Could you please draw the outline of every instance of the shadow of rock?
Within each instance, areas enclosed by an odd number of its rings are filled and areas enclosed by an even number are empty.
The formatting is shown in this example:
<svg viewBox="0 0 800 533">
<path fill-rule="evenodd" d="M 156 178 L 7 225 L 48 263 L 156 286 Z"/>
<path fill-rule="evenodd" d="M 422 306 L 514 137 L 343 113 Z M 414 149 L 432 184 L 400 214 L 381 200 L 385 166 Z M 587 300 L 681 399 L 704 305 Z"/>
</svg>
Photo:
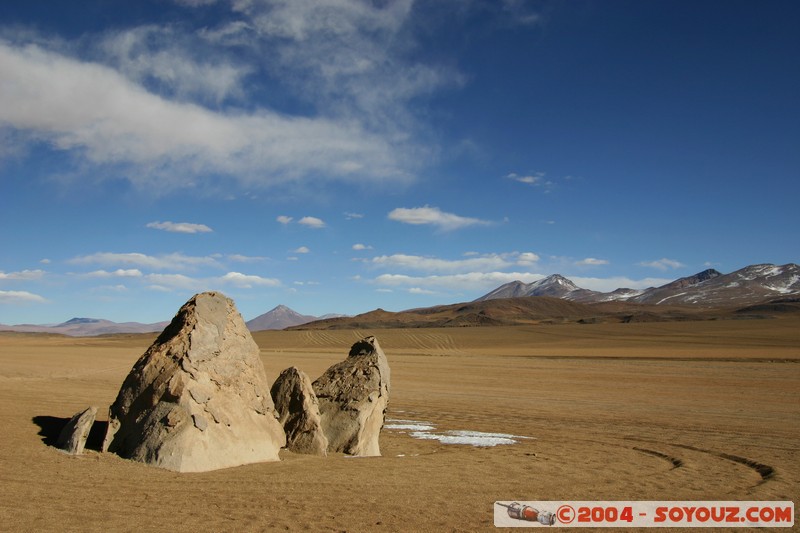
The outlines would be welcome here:
<svg viewBox="0 0 800 533">
<path fill-rule="evenodd" d="M 56 447 L 59 435 L 71 418 L 47 416 L 34 416 L 32 420 L 40 428 L 38 435 L 42 437 L 42 442 L 48 446 Z M 101 451 L 102 445 L 108 425 L 108 421 L 95 421 L 90 432 L 86 442 L 85 449 L 96 451 Z"/>
</svg>

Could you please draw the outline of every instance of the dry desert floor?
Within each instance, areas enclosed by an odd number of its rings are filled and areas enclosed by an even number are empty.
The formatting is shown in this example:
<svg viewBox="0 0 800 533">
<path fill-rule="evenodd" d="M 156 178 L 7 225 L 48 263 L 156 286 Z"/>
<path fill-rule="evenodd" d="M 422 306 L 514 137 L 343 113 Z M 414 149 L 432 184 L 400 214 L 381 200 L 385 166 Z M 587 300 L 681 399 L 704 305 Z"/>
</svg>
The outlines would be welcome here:
<svg viewBox="0 0 800 533">
<path fill-rule="evenodd" d="M 97 452 L 97 435 L 90 436 L 90 449 L 82 456 L 67 456 L 51 446 L 60 428 L 71 415 L 91 405 L 99 406 L 101 421 L 132 365 L 156 335 L 75 338 L 41 335 L 1 334 L 0 348 L 0 531 L 493 531 L 493 503 L 497 500 L 797 500 L 800 493 L 800 318 L 673 323 L 558 325 L 521 327 L 335 331 L 260 332 L 255 334 L 270 380 L 287 366 L 299 366 L 314 379 L 332 364 L 344 358 L 351 344 L 363 335 L 376 334 L 389 359 L 392 371 L 389 424 L 381 433 L 382 458 L 306 457 L 282 451 L 282 462 L 247 465 L 203 474 L 177 474 Z M 412 426 L 426 424 L 436 432 L 474 431 L 522 436 L 515 444 L 480 447 L 414 438 Z"/>
</svg>

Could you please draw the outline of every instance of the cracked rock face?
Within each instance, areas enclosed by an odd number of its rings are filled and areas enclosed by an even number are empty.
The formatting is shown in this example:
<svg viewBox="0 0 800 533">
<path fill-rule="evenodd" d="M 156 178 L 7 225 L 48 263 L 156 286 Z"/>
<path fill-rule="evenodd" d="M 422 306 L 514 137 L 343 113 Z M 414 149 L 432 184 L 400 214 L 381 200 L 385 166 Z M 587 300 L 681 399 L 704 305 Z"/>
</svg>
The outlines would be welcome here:
<svg viewBox="0 0 800 533">
<path fill-rule="evenodd" d="M 220 293 L 209 292 L 196 295 L 183 306 L 170 324 L 136 363 L 123 383 L 116 400 L 110 407 L 108 429 L 102 450 L 116 453 L 123 457 L 179 472 L 200 472 L 258 462 L 279 460 L 278 452 L 285 444 L 285 434 L 276 416 L 259 350 L 232 301 Z"/>
<path fill-rule="evenodd" d="M 271 388 L 271 394 L 287 439 L 287 449 L 296 453 L 327 456 L 328 441 L 321 426 L 321 418 L 318 401 L 313 389 L 310 379 L 304 372 L 294 367 L 290 367 L 282 372 Z"/>
<path fill-rule="evenodd" d="M 387 359 L 376 338 L 371 336 L 357 342 L 352 346 L 347 359 L 330 367 L 324 374 L 312 384 L 318 399 L 323 430 L 329 442 L 328 451 L 364 456 L 380 456 L 379 433 L 384 424 L 385 412 L 388 404 L 390 384 L 390 372 Z"/>
</svg>

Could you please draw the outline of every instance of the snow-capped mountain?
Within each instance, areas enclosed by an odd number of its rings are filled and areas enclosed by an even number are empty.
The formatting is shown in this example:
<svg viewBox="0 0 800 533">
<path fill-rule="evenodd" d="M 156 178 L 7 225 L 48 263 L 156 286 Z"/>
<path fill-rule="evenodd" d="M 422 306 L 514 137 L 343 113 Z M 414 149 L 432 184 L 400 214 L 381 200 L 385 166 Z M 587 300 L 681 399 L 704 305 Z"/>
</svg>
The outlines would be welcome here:
<svg viewBox="0 0 800 533">
<path fill-rule="evenodd" d="M 748 266 L 729 274 L 722 274 L 714 270 L 708 270 L 687 278 L 682 278 L 664 286 L 648 290 L 630 300 L 637 303 L 656 304 L 700 305 L 713 307 L 732 305 L 749 305 L 787 296 L 800 294 L 800 266 L 793 264 L 778 266 L 770 264 L 761 264 Z"/>
<path fill-rule="evenodd" d="M 476 302 L 500 298 L 527 297 L 532 296 L 547 296 L 572 300 L 579 300 L 588 293 L 596 294 L 600 294 L 580 288 L 570 280 L 558 274 L 554 274 L 540 280 L 527 284 L 520 281 L 514 281 L 501 286 L 489 293 L 475 300 Z"/>
<path fill-rule="evenodd" d="M 638 290 L 621 288 L 609 293 L 596 292 L 580 288 L 567 278 L 557 274 L 529 284 L 516 281 L 501 286 L 475 301 L 481 301 L 500 298 L 535 296 L 550 296 L 585 303 L 619 301 L 657 305 L 671 304 L 716 307 L 755 304 L 791 295 L 800 297 L 800 266 L 792 263 L 780 266 L 769 264 L 752 265 L 728 274 L 723 274 L 713 269 L 708 269 L 691 276 L 681 278 L 660 287 Z"/>
</svg>

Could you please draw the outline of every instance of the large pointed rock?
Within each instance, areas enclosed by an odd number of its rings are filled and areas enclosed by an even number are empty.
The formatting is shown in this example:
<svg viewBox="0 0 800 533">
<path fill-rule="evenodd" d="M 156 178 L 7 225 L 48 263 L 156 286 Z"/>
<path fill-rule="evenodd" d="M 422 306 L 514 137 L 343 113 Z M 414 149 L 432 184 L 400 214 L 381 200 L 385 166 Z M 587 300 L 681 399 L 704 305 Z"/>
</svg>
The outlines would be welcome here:
<svg viewBox="0 0 800 533">
<path fill-rule="evenodd" d="M 86 442 L 95 421 L 97 412 L 97 407 L 90 407 L 73 416 L 62 429 L 57 439 L 56 446 L 57 447 L 72 455 L 81 455 L 84 451 Z"/>
<path fill-rule="evenodd" d="M 318 399 L 323 429 L 329 442 L 328 452 L 343 452 L 350 455 L 371 456 L 380 455 L 379 434 L 384 423 L 385 411 L 388 404 L 390 384 L 390 372 L 387 359 L 376 338 L 371 336 L 354 343 L 347 358 L 331 367 L 312 384 Z"/>
<path fill-rule="evenodd" d="M 282 372 L 272 386 L 271 393 L 281 423 L 286 434 L 287 443 L 286 448 L 297 453 L 326 456 L 327 452 L 328 442 L 321 425 L 321 417 L 317 398 L 314 392 L 310 378 L 303 372 L 295 367 L 290 367 Z"/>
<path fill-rule="evenodd" d="M 220 293 L 209 292 L 196 295 L 183 306 L 170 324 L 136 363 L 124 382 L 114 403 L 110 408 L 108 429 L 102 449 L 138 461 L 178 472 L 200 472 L 257 462 L 279 460 L 278 454 L 285 441 L 284 432 L 276 416 L 259 350 L 232 301 Z"/>
</svg>

